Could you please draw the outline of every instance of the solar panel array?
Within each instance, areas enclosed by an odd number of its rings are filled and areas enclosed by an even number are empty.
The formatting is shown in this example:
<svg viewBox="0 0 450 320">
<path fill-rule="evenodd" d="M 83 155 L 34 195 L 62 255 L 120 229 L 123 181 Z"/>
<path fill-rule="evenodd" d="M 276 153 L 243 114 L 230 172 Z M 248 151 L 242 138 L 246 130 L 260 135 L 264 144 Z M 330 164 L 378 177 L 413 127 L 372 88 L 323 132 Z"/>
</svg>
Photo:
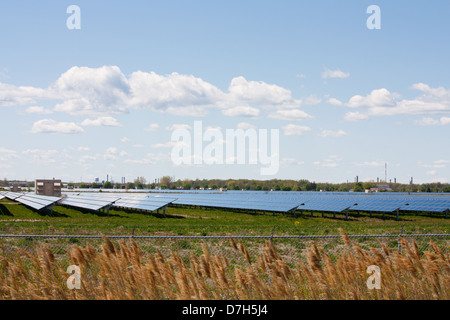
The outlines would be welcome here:
<svg viewBox="0 0 450 320">
<path fill-rule="evenodd" d="M 154 197 L 150 197 L 146 194 L 138 194 L 134 195 L 120 194 L 94 193 L 89 194 L 81 193 L 75 194 L 67 194 L 65 198 L 59 202 L 60 204 L 69 206 L 97 211 L 98 210 L 108 209 L 113 207 L 149 211 L 156 211 L 165 207 L 170 203 L 176 199 L 173 198 L 169 199 Z"/>
<path fill-rule="evenodd" d="M 262 192 L 253 191 L 235 192 L 231 191 L 223 192 L 161 192 L 141 193 L 105 192 L 83 193 L 66 192 L 63 198 L 39 196 L 31 194 L 10 192 L 1 192 L 0 196 L 17 201 L 35 209 L 40 210 L 56 203 L 63 205 L 92 210 L 104 210 L 112 207 L 136 210 L 155 211 L 165 208 L 171 204 L 175 205 L 262 211 L 286 213 L 300 211 L 315 211 L 339 213 L 354 211 L 391 213 L 408 212 L 426 212 L 441 213 L 450 211 L 450 194 L 417 194 L 395 193 L 378 193 L 374 194 L 339 192 Z"/>
<path fill-rule="evenodd" d="M 378 193 L 374 194 L 339 192 L 257 192 L 253 191 L 243 192 L 177 192 L 128 193 L 111 192 L 91 193 L 89 197 L 100 198 L 108 198 L 121 197 L 113 206 L 145 209 L 145 204 L 159 198 L 165 204 L 205 207 L 278 212 L 313 211 L 340 213 L 350 211 L 378 212 L 389 213 L 403 211 L 445 212 L 450 209 L 450 195 L 437 194 Z M 89 196 L 85 193 L 80 193 L 84 196 Z"/>
<path fill-rule="evenodd" d="M 58 197 L 55 197 L 36 195 L 29 193 L 2 192 L 2 196 L 3 196 L 11 200 L 16 201 L 22 204 L 32 208 L 36 210 L 41 210 L 52 207 L 62 198 Z"/>
<path fill-rule="evenodd" d="M 55 203 L 61 199 L 60 197 L 54 197 L 46 196 L 34 195 L 26 194 L 24 195 L 19 197 L 14 200 L 18 202 L 32 208 L 36 210 L 41 210 L 50 207 L 55 204 Z"/>
<path fill-rule="evenodd" d="M 58 204 L 84 209 L 93 210 L 95 211 L 104 209 L 110 207 L 114 201 L 119 198 L 111 199 L 98 199 L 90 197 L 80 196 L 75 195 L 73 196 L 68 196 L 63 198 Z"/>
</svg>

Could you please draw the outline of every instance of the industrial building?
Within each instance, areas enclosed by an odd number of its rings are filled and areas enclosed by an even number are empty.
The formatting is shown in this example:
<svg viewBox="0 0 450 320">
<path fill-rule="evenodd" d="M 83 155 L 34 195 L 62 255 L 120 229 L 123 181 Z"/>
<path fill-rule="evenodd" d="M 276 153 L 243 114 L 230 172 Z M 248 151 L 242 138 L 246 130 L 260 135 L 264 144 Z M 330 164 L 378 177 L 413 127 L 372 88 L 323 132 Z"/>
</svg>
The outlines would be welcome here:
<svg viewBox="0 0 450 320">
<path fill-rule="evenodd" d="M 37 179 L 35 182 L 35 194 L 37 195 L 41 195 L 59 197 L 61 196 L 61 187 L 62 185 L 61 180 L 54 180 L 56 179 L 49 180 L 41 179 Z"/>
</svg>

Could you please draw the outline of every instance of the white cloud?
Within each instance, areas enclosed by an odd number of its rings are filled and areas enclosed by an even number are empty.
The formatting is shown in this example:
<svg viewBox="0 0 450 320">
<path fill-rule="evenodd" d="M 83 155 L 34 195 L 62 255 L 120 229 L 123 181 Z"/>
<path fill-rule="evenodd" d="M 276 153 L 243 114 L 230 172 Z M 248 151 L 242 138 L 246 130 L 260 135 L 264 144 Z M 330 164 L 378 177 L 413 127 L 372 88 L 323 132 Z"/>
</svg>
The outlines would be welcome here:
<svg viewBox="0 0 450 320">
<path fill-rule="evenodd" d="M 344 72 L 339 69 L 334 70 L 326 69 L 325 70 L 322 74 L 322 78 L 325 79 L 334 78 L 338 78 L 342 79 L 347 78 L 350 76 L 350 73 L 348 73 Z"/>
<path fill-rule="evenodd" d="M 426 118 L 422 118 L 421 120 L 417 120 L 416 119 L 415 124 L 424 126 L 437 125 L 446 125 L 450 124 L 450 117 L 442 117 L 438 120 L 428 117 Z"/>
<path fill-rule="evenodd" d="M 130 141 L 132 140 L 127 137 L 122 137 L 120 140 L 121 142 L 125 143 L 132 142 Z"/>
<path fill-rule="evenodd" d="M 170 160 L 170 156 L 168 154 L 160 153 L 154 154 L 156 153 L 147 153 L 143 158 L 137 159 L 128 159 L 124 160 L 125 163 L 142 165 L 155 164 L 162 161 L 166 161 Z"/>
<path fill-rule="evenodd" d="M 186 124 L 174 124 L 171 126 L 166 126 L 166 128 L 165 129 L 169 131 L 182 130 L 192 130 L 192 127 L 190 125 Z"/>
<path fill-rule="evenodd" d="M 311 130 L 310 128 L 306 126 L 302 126 L 291 124 L 287 125 L 282 127 L 284 134 L 284 135 L 289 136 L 298 135 L 300 136 L 307 132 Z"/>
<path fill-rule="evenodd" d="M 53 113 L 53 111 L 51 110 L 45 109 L 44 107 L 40 106 L 30 106 L 32 107 L 28 107 L 25 111 L 25 113 L 32 114 L 39 114 L 44 115 Z"/>
<path fill-rule="evenodd" d="M 355 165 L 361 167 L 384 167 L 386 162 L 384 161 L 364 161 L 366 162 L 358 163 L 352 163 Z"/>
<path fill-rule="evenodd" d="M 331 137 L 338 137 L 345 136 L 348 134 L 343 130 L 334 131 L 330 130 L 324 130 L 319 134 L 318 135 L 324 138 Z"/>
<path fill-rule="evenodd" d="M 313 163 L 316 167 L 317 166 L 328 168 L 334 168 L 338 167 L 340 161 L 344 160 L 340 157 L 335 155 L 330 155 L 329 157 L 322 161 L 316 161 Z"/>
<path fill-rule="evenodd" d="M 351 121 L 356 121 L 366 119 L 370 116 L 414 115 L 423 114 L 450 114 L 450 90 L 440 87 L 436 88 L 432 88 L 423 83 L 413 84 L 411 88 L 422 92 L 422 95 L 410 100 L 406 99 L 400 99 L 400 95 L 391 92 L 385 88 L 374 90 L 366 96 L 356 95 L 350 98 L 346 106 L 353 108 L 358 108 L 363 109 L 357 114 L 347 114 L 345 118 Z M 416 121 L 416 124 L 427 125 L 450 124 L 450 117 L 442 117 L 439 121 L 431 118 L 425 118 L 420 121 Z"/>
<path fill-rule="evenodd" d="M 301 110 L 296 109 L 293 109 L 289 110 L 279 110 L 268 115 L 269 118 L 277 119 L 291 121 L 299 121 L 308 119 L 312 119 L 313 117 Z"/>
<path fill-rule="evenodd" d="M 31 149 L 27 149 L 22 152 L 22 154 L 26 155 L 26 159 L 30 161 L 35 163 L 38 162 L 44 164 L 50 164 L 55 163 L 57 162 L 57 158 L 60 156 L 58 151 L 56 150 Z"/>
<path fill-rule="evenodd" d="M 317 97 L 318 96 L 312 95 L 310 95 L 304 99 L 303 103 L 306 105 L 313 106 L 311 105 L 316 105 L 322 102 L 322 99 Z"/>
<path fill-rule="evenodd" d="M 76 149 L 79 151 L 88 151 L 91 149 L 89 147 L 85 147 L 81 146 Z"/>
<path fill-rule="evenodd" d="M 95 119 L 86 119 L 80 124 L 83 126 L 105 126 L 118 127 L 122 126 L 115 118 L 108 116 L 104 116 L 106 117 L 99 117 Z"/>
<path fill-rule="evenodd" d="M 170 141 L 166 143 L 160 143 L 154 144 L 153 143 L 152 148 L 171 148 L 182 142 L 179 142 Z"/>
<path fill-rule="evenodd" d="M 335 98 L 329 98 L 327 101 L 327 103 L 335 106 L 341 106 L 344 104 L 341 101 Z"/>
<path fill-rule="evenodd" d="M 154 131 L 158 131 L 160 128 L 159 124 L 155 123 L 151 123 L 153 124 L 149 124 L 149 126 L 148 126 L 143 130 L 147 131 L 151 131 L 150 132 Z"/>
<path fill-rule="evenodd" d="M 10 159 L 17 158 L 18 158 L 17 152 L 14 150 L 9 149 L 2 147 L 0 147 L 0 161 L 6 161 Z"/>
<path fill-rule="evenodd" d="M 103 117 L 121 113 L 128 113 L 134 109 L 146 109 L 154 112 L 185 116 L 203 117 L 208 114 L 210 108 L 219 108 L 227 116 L 246 116 L 253 117 L 258 116 L 261 108 L 280 110 L 298 108 L 303 102 L 292 97 L 291 91 L 274 84 L 269 84 L 262 81 L 250 81 L 241 76 L 232 79 L 227 92 L 222 91 L 213 85 L 195 76 L 175 73 L 160 75 L 153 72 L 136 71 L 127 76 L 116 66 L 104 66 L 96 68 L 74 66 L 65 72 L 48 88 L 23 87 L 0 83 L 0 106 L 13 106 L 34 104 L 39 100 L 55 101 L 54 111 L 67 113 L 74 116 Z M 50 111 L 40 108 L 31 108 L 27 112 L 46 113 Z M 306 103 L 315 104 L 320 100 L 312 96 L 306 99 Z"/>
<path fill-rule="evenodd" d="M 245 122 L 241 122 L 236 125 L 237 130 L 238 129 L 242 129 L 244 130 L 251 129 L 256 129 L 256 126 L 252 124 Z"/>
<path fill-rule="evenodd" d="M 30 133 L 56 133 L 71 134 L 82 133 L 84 132 L 83 128 L 72 122 L 58 122 L 54 120 L 50 119 L 44 119 L 38 121 L 34 123 Z"/>
<path fill-rule="evenodd" d="M 40 99 L 45 99 L 50 98 L 50 96 L 45 89 L 38 88 L 26 86 L 16 86 L 4 83 L 0 83 L 0 107 L 17 106 L 21 106 L 25 105 L 34 104 Z"/>
<path fill-rule="evenodd" d="M 282 158 L 280 161 L 280 167 L 283 168 L 287 168 L 287 167 L 303 165 L 304 163 L 304 161 L 299 161 L 295 159 L 291 158 Z"/>
<path fill-rule="evenodd" d="M 429 170 L 431 171 L 427 171 L 426 174 L 429 175 L 436 175 L 437 171 L 436 173 L 436 170 Z"/>
<path fill-rule="evenodd" d="M 290 90 L 281 87 L 273 84 L 268 84 L 262 81 L 248 81 L 243 76 L 233 78 L 229 87 L 229 94 L 225 102 L 234 106 L 257 105 L 267 108 L 294 108 L 300 106 L 301 101 L 293 98 Z M 227 104 L 222 107 L 226 108 Z"/>
<path fill-rule="evenodd" d="M 225 116 L 244 117 L 255 117 L 259 116 L 260 112 L 260 110 L 259 109 L 248 106 L 238 106 L 236 107 L 228 108 L 222 110 L 222 114 L 227 115 Z"/>
<path fill-rule="evenodd" d="M 448 166 L 446 165 L 450 163 L 450 160 L 436 160 L 438 161 L 433 161 L 433 163 L 431 164 L 423 164 L 423 163 L 419 161 L 418 164 L 420 166 L 426 168 L 445 168 Z"/>
<path fill-rule="evenodd" d="M 358 112 L 347 112 L 344 117 L 344 120 L 348 121 L 357 122 L 355 121 L 368 120 L 369 118 L 370 117 L 366 114 L 363 114 L 363 113 L 356 111 Z"/>
</svg>

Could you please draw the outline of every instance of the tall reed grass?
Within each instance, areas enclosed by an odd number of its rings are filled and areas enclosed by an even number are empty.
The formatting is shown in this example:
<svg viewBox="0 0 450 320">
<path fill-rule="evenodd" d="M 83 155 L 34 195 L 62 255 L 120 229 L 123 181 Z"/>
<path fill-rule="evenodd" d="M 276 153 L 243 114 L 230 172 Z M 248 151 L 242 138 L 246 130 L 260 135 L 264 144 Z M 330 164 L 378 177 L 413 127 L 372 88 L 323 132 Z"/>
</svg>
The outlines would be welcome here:
<svg viewBox="0 0 450 320">
<path fill-rule="evenodd" d="M 39 248 L 34 255 L 18 249 L 20 254 L 13 256 L 0 256 L 0 299 L 55 299 L 59 300 L 76 299 L 103 300 L 107 299 L 182 300 L 208 300 L 239 299 L 260 300 L 333 299 L 345 300 L 364 299 L 450 299 L 450 258 L 435 243 L 431 242 L 432 251 L 420 252 L 415 242 L 409 244 L 402 239 L 402 254 L 384 246 L 380 249 L 363 250 L 351 242 L 345 232 L 341 231 L 346 250 L 334 260 L 313 242 L 308 251 L 306 262 L 286 263 L 282 258 L 271 241 L 266 241 L 263 252 L 258 257 L 251 257 L 243 243 L 230 239 L 230 245 L 243 256 L 245 263 L 239 266 L 231 265 L 225 256 L 218 254 L 212 255 L 204 245 L 201 255 L 190 254 L 190 259 L 183 259 L 174 251 L 166 257 L 158 250 L 152 254 L 144 253 L 134 240 L 122 241 L 115 245 L 105 235 L 100 251 L 88 244 L 84 247 L 74 244 L 68 253 L 67 262 L 61 263 L 47 247 Z M 381 271 L 381 289 L 368 290 L 367 281 L 369 275 L 366 271 L 369 265 L 377 265 Z M 70 274 L 66 273 L 68 265 L 78 265 L 81 271 L 81 289 L 68 289 L 67 282 Z"/>
</svg>

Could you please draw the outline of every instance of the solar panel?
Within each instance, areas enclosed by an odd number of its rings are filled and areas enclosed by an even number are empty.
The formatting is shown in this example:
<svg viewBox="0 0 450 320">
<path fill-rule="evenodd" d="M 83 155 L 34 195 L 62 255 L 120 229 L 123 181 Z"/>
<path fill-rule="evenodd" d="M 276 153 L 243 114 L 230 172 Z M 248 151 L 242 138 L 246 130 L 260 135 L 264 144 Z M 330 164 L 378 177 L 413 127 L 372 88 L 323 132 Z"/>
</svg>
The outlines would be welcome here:
<svg viewBox="0 0 450 320">
<path fill-rule="evenodd" d="M 382 212 L 393 212 L 399 209 L 403 211 L 422 211 L 439 212 L 446 211 L 450 206 L 450 195 L 446 194 L 390 193 L 375 193 L 371 194 L 346 192 L 316 192 L 292 191 L 288 192 L 278 191 L 233 191 L 221 192 L 213 190 L 206 190 L 202 191 L 196 190 L 156 190 L 141 192 L 134 190 L 130 192 L 117 191 L 111 192 L 103 190 L 102 192 L 82 193 L 81 195 L 86 198 L 101 200 L 107 200 L 114 202 L 115 198 L 122 198 L 115 201 L 115 206 L 119 206 L 132 208 L 140 206 L 142 210 L 149 210 L 153 208 L 149 203 L 158 199 L 168 204 L 200 206 L 205 207 L 282 212 L 287 212 L 297 208 L 303 210 L 334 212 L 342 212 L 349 208 L 352 210 Z M 73 193 L 69 197 L 74 197 Z M 145 204 L 149 205 L 144 208 Z"/>
<path fill-rule="evenodd" d="M 111 206 L 113 202 L 118 199 L 117 197 L 108 199 L 96 199 L 91 197 L 77 196 L 67 196 L 60 201 L 59 204 L 75 207 L 79 208 L 92 210 L 97 211 Z"/>
<path fill-rule="evenodd" d="M 171 199 L 163 198 L 165 199 L 155 198 L 151 199 L 127 198 L 122 198 L 118 200 L 112 205 L 115 207 L 132 209 L 136 209 L 150 211 L 155 211 L 167 206 L 167 205 L 176 199 Z"/>
<path fill-rule="evenodd" d="M 60 197 L 55 197 L 43 196 L 31 194 L 20 194 L 19 196 L 11 195 L 11 198 L 14 198 L 14 200 L 22 204 L 32 208 L 36 210 L 41 210 L 49 207 L 53 205 L 58 201 L 60 200 Z"/>
<path fill-rule="evenodd" d="M 298 209 L 301 210 L 323 211 L 330 212 L 341 212 L 351 207 L 354 203 L 346 202 L 348 203 L 332 203 L 310 202 L 306 202 L 306 203 L 299 206 Z"/>
<path fill-rule="evenodd" d="M 17 198 L 22 196 L 23 194 L 24 193 L 10 192 L 4 192 L 3 195 L 10 200 L 15 200 Z"/>
</svg>

